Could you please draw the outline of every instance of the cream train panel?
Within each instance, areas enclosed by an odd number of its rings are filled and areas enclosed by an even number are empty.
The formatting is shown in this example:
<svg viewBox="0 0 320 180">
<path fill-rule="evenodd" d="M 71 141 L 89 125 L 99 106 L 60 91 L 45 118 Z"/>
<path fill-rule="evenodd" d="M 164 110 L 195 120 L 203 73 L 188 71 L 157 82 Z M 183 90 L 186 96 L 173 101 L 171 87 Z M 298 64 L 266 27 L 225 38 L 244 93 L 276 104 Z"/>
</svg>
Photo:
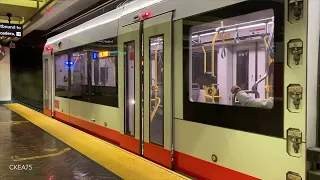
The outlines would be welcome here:
<svg viewBox="0 0 320 180">
<path fill-rule="evenodd" d="M 310 65 L 307 58 L 307 47 L 306 43 L 313 40 L 311 39 L 307 39 L 307 28 L 308 22 L 307 17 L 308 11 L 305 9 L 303 12 L 303 16 L 304 18 L 299 21 L 299 23 L 290 24 L 288 21 L 285 25 L 284 32 L 284 43 L 285 41 L 284 47 L 285 51 L 284 56 L 285 63 L 284 74 L 284 84 L 285 88 L 292 84 L 296 84 L 300 85 L 303 89 L 302 99 L 300 101 L 299 110 L 292 108 L 293 106 L 291 98 L 288 98 L 288 93 L 289 92 L 285 91 L 284 96 L 284 102 L 291 102 L 284 105 L 285 110 L 284 113 L 284 128 L 283 130 L 284 134 L 284 138 L 287 138 L 287 130 L 290 128 L 295 128 L 300 130 L 302 134 L 302 141 L 305 142 L 306 140 L 306 127 L 307 121 L 306 116 L 307 108 L 306 103 L 307 103 L 306 99 L 307 79 L 307 66 L 313 66 L 310 62 Z M 291 50 L 288 47 L 289 42 L 294 39 L 298 39 L 302 40 L 303 44 L 303 52 L 301 55 L 301 60 L 299 66 L 290 68 L 288 64 L 292 66 L 292 57 L 290 57 L 289 64 L 288 61 L 288 54 L 290 54 L 286 52 Z M 309 7 L 307 1 L 303 1 L 305 7 Z M 285 13 L 287 19 L 288 14 L 286 11 Z M 287 109 L 291 109 L 292 113 Z M 286 0 L 285 3 L 289 3 Z M 315 41 L 319 41 L 318 39 Z M 288 6 L 288 4 L 285 5 Z"/>
<path fill-rule="evenodd" d="M 215 164 L 243 173 L 265 180 L 284 180 L 286 174 L 289 170 L 298 173 L 303 177 L 305 177 L 305 144 L 300 145 L 303 153 L 301 158 L 294 158 L 288 155 L 286 151 L 286 140 L 272 137 L 223 128 L 196 123 L 183 120 L 175 119 L 175 150 L 206 161 L 212 163 L 211 157 L 213 153 L 217 156 L 218 160 Z"/>
<path fill-rule="evenodd" d="M 97 124 L 105 127 L 105 123 L 107 123 L 107 127 L 117 131 L 121 130 L 120 129 L 120 121 L 122 121 L 122 119 L 120 119 L 120 112 L 119 108 L 116 108 L 108 106 L 96 104 L 80 101 L 74 100 L 70 100 L 70 116 L 73 117 L 88 121 L 91 123 Z"/>
<path fill-rule="evenodd" d="M 57 107 L 56 104 L 54 110 L 61 113 L 68 115 L 69 115 L 69 99 L 64 98 L 55 96 L 54 98 L 55 102 L 56 102 L 60 105 L 57 106 L 60 108 L 55 108 Z"/>
</svg>

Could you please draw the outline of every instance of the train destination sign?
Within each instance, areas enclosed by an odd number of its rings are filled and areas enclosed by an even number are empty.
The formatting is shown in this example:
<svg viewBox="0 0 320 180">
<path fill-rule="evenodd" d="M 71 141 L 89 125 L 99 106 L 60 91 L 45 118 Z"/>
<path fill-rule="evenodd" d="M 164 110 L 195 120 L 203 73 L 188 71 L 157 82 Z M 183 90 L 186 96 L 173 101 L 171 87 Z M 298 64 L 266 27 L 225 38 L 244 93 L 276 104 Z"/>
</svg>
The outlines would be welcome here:
<svg viewBox="0 0 320 180">
<path fill-rule="evenodd" d="M 21 25 L 11 24 L 4 23 L 0 23 L 0 36 L 14 37 L 18 37 L 18 38 L 22 37 L 22 33 L 23 29 Z"/>
</svg>

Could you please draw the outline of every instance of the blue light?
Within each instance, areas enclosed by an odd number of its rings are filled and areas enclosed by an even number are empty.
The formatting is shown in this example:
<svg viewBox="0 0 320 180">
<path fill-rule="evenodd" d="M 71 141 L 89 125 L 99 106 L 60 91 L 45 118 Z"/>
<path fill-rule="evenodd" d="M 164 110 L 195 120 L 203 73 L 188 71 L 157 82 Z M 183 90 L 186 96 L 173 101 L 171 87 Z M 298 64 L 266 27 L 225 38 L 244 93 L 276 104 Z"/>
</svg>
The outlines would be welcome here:
<svg viewBox="0 0 320 180">
<path fill-rule="evenodd" d="M 98 52 L 93 52 L 92 55 L 93 59 L 97 59 L 98 57 Z"/>
<path fill-rule="evenodd" d="M 75 63 L 72 61 L 65 61 L 65 65 L 73 65 Z"/>
<path fill-rule="evenodd" d="M 69 70 L 69 66 L 65 66 L 65 70 Z"/>
</svg>

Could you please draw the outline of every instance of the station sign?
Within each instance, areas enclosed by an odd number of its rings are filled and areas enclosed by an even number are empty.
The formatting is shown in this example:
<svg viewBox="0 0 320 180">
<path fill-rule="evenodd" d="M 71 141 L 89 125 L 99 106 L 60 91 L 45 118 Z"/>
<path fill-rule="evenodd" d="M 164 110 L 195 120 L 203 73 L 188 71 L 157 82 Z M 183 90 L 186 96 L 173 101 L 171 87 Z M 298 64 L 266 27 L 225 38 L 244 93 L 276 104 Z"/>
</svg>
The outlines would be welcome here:
<svg viewBox="0 0 320 180">
<path fill-rule="evenodd" d="M 99 58 L 108 57 L 110 56 L 110 51 L 101 51 L 103 52 L 99 52 Z"/>
<path fill-rule="evenodd" d="M 14 37 L 21 38 L 22 36 L 23 30 L 22 25 L 12 24 L 4 23 L 0 23 L 0 36 Z"/>
</svg>

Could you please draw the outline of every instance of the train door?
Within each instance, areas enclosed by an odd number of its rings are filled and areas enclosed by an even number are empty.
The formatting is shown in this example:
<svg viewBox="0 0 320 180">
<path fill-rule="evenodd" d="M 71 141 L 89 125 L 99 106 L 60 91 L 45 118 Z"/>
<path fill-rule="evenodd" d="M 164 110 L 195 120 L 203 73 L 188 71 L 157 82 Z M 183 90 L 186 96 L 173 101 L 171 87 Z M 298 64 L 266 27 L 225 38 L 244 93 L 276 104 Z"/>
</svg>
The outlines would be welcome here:
<svg viewBox="0 0 320 180">
<path fill-rule="evenodd" d="M 141 75 L 140 66 L 141 66 L 140 59 L 141 55 L 140 53 L 141 47 L 140 22 L 133 24 L 119 27 L 118 42 L 119 76 L 119 80 L 122 78 L 124 83 L 119 83 L 119 108 L 122 109 L 122 119 L 124 119 L 119 131 L 123 134 L 120 140 L 120 145 L 121 147 L 142 156 L 141 120 L 140 99 L 141 99 L 140 90 L 140 79 Z"/>
<path fill-rule="evenodd" d="M 52 56 L 50 55 L 44 55 L 43 58 L 43 96 L 43 113 L 48 116 L 51 117 L 52 115 L 52 92 L 51 88 L 52 88 L 51 84 L 52 74 L 51 76 L 52 71 L 50 68 L 51 63 L 52 59 L 51 61 Z"/>
<path fill-rule="evenodd" d="M 120 100 L 120 108 L 123 108 L 123 114 L 124 120 L 122 129 L 123 137 L 121 139 L 120 146 L 135 153 L 169 168 L 171 167 L 172 144 L 172 95 L 171 88 L 172 84 L 171 67 L 171 48 L 172 12 L 161 15 L 145 19 L 130 25 L 120 27 L 118 36 L 119 46 L 119 67 L 123 67 L 123 71 L 119 68 L 119 78 L 124 78 L 124 88 L 119 87 L 120 93 L 124 93 L 124 100 Z"/>
<path fill-rule="evenodd" d="M 255 84 L 256 80 L 256 48 L 255 43 L 250 43 L 252 44 L 244 45 L 235 45 L 233 49 L 233 83 L 234 85 L 238 85 L 241 89 L 246 90 L 251 90 L 252 86 Z M 253 94 L 249 94 L 253 96 L 255 95 Z"/>
<path fill-rule="evenodd" d="M 144 139 L 143 154 L 146 158 L 156 162 L 166 167 L 171 168 L 171 156 L 173 147 L 172 142 L 172 70 L 172 30 L 172 12 L 148 19 L 144 21 L 143 28 L 144 59 L 143 62 L 144 86 L 143 92 L 144 96 L 143 119 L 143 135 Z"/>
</svg>

